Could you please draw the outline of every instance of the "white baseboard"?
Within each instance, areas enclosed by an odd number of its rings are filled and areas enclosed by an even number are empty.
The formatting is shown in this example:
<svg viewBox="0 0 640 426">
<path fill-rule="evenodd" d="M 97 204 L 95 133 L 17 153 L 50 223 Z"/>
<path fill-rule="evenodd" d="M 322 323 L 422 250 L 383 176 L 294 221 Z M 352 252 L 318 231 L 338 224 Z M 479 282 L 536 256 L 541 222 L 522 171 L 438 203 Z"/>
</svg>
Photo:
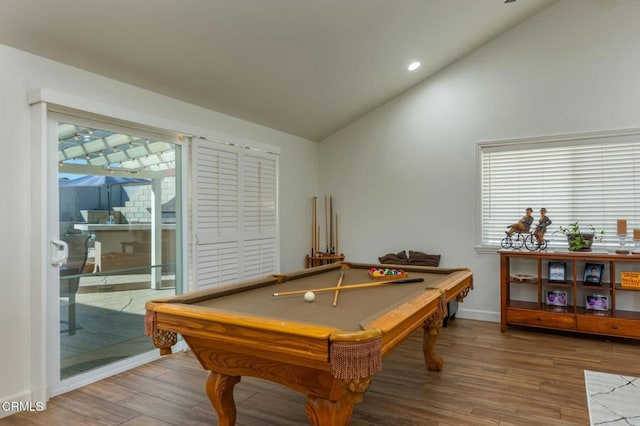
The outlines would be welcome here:
<svg viewBox="0 0 640 426">
<path fill-rule="evenodd" d="M 485 311 L 469 309 L 463 309 L 459 304 L 458 310 L 455 315 L 456 318 L 468 319 L 472 320 L 485 321 L 499 323 L 501 320 L 500 316 L 500 312 Z"/>
</svg>

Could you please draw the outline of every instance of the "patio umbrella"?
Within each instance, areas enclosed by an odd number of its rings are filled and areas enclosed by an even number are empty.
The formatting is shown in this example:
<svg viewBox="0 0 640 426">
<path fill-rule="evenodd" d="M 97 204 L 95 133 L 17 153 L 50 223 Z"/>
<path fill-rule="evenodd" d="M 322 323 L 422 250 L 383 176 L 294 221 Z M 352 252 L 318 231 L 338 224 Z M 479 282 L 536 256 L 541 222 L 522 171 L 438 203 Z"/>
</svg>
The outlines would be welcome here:
<svg viewBox="0 0 640 426">
<path fill-rule="evenodd" d="M 109 217 L 111 214 L 111 186 L 116 185 L 139 185 L 152 184 L 150 179 L 122 177 L 105 175 L 86 175 L 78 178 L 66 181 L 59 181 L 59 187 L 100 187 L 105 186 L 107 189 L 108 215 Z"/>
</svg>

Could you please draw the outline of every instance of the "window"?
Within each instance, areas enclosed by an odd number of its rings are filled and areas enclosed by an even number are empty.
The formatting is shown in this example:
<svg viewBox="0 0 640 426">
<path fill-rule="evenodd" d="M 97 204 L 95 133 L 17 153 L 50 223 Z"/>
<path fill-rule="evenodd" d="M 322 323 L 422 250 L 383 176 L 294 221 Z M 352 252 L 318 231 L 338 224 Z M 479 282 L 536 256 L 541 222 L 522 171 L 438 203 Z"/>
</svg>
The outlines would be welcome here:
<svg viewBox="0 0 640 426">
<path fill-rule="evenodd" d="M 619 241 L 616 229 L 616 219 L 628 219 L 628 236 L 632 236 L 632 229 L 640 227 L 640 130 L 573 135 L 551 138 L 478 143 L 480 175 L 481 213 L 480 240 L 482 246 L 499 246 L 508 225 L 518 221 L 528 206 L 534 209 L 534 227 L 537 222 L 540 208 L 544 207 L 553 223 L 547 230 L 545 238 L 549 240 L 550 247 L 566 247 L 566 238 L 560 233 L 553 234 L 558 228 L 579 220 L 583 231 L 591 225 L 605 232 L 604 242 L 594 244 L 594 248 L 617 245 Z"/>
</svg>

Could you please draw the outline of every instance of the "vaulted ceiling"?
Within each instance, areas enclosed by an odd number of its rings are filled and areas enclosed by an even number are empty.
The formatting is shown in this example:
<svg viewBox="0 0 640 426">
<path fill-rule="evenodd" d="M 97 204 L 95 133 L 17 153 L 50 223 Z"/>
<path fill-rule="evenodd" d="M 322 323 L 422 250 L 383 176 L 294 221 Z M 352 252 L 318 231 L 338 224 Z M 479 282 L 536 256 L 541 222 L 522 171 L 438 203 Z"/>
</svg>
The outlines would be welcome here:
<svg viewBox="0 0 640 426">
<path fill-rule="evenodd" d="M 401 93 L 558 0 L 519 0 L 507 3 L 503 0 L 179 0 L 59 0 L 45 1 L 23 0 L 0 0 L 0 43 L 210 109 L 313 140 L 319 141 Z M 412 73 L 406 69 L 412 61 L 420 61 L 423 65 Z"/>
</svg>

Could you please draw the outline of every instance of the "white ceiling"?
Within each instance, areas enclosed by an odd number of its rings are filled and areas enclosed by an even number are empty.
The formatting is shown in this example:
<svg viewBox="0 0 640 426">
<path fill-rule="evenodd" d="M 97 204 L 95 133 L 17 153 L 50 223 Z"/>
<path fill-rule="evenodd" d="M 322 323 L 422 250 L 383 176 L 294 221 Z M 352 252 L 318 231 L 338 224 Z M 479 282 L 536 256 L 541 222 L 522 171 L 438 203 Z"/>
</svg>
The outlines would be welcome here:
<svg viewBox="0 0 640 426">
<path fill-rule="evenodd" d="M 478 47 L 558 0 L 520 0 L 505 4 L 503 0 L 84 0 L 0 0 L 0 43 L 11 46 L 188 102 L 316 141 L 321 140 Z M 407 65 L 416 59 L 424 64 L 416 71 L 408 73 Z"/>
</svg>

